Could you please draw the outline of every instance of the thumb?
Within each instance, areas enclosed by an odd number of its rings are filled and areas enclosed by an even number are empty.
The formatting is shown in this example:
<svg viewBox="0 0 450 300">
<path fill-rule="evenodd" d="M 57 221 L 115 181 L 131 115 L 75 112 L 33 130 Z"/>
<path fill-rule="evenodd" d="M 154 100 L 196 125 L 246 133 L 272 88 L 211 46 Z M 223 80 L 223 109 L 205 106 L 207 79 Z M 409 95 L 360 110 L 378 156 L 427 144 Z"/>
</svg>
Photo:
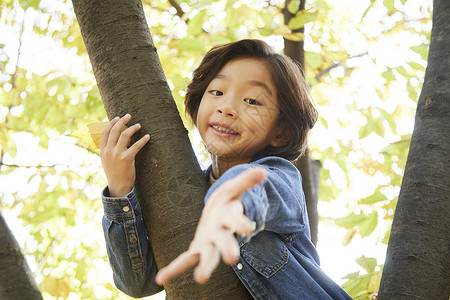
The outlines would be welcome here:
<svg viewBox="0 0 450 300">
<path fill-rule="evenodd" d="M 267 178 L 267 171 L 262 167 L 254 167 L 244 171 L 234 178 L 227 181 L 220 187 L 226 189 L 226 192 L 233 198 L 237 198 L 241 196 L 244 192 L 258 184 L 264 182 Z"/>
</svg>

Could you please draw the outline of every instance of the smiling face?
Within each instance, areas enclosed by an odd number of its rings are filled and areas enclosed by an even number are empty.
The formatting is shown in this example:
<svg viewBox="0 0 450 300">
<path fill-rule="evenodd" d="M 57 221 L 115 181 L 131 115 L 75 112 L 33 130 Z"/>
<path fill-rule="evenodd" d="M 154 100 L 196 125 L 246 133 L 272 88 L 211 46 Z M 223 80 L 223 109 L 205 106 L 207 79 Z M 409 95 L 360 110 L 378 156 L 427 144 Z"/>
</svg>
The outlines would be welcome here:
<svg viewBox="0 0 450 300">
<path fill-rule="evenodd" d="M 211 81 L 202 97 L 198 111 L 196 123 L 201 136 L 206 146 L 210 152 L 221 160 L 227 161 L 229 166 L 250 162 L 254 155 L 258 154 L 268 146 L 278 147 L 281 141 L 277 127 L 279 112 L 276 88 L 271 78 L 270 72 L 264 60 L 253 58 L 239 58 L 230 61 L 220 70 L 215 78 Z"/>
</svg>

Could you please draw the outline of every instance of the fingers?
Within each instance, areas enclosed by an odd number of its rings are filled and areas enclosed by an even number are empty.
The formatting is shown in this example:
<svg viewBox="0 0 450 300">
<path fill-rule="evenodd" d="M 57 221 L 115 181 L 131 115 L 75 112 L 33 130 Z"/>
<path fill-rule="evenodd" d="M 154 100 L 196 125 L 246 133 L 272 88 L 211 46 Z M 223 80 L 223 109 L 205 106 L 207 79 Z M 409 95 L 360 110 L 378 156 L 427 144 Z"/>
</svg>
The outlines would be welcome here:
<svg viewBox="0 0 450 300">
<path fill-rule="evenodd" d="M 192 251 L 186 251 L 180 255 L 167 266 L 159 270 L 158 274 L 156 275 L 155 280 L 158 285 L 163 285 L 172 279 L 178 276 L 191 268 L 198 263 L 200 254 Z"/>
<path fill-rule="evenodd" d="M 242 202 L 238 200 L 234 200 L 228 204 L 230 210 L 234 213 L 228 214 L 226 218 L 223 218 L 222 222 L 223 222 L 222 226 L 229 229 L 231 232 L 246 236 L 254 232 L 256 228 L 256 224 L 249 219 L 244 213 L 244 210 Z"/>
<path fill-rule="evenodd" d="M 224 262 L 229 265 L 236 263 L 239 258 L 240 253 L 240 249 L 236 239 L 234 236 L 232 231 L 227 230 L 223 230 L 216 233 L 214 239 L 213 238 L 214 243 L 217 248 L 218 253 L 220 253 Z"/>
<path fill-rule="evenodd" d="M 246 170 L 234 178 L 229 180 L 224 183 L 217 189 L 217 193 L 223 193 L 228 195 L 227 198 L 230 199 L 234 199 L 240 197 L 244 192 L 258 184 L 259 184 L 266 180 L 267 176 L 267 172 L 264 168 L 260 167 L 253 167 L 253 168 Z"/>
<path fill-rule="evenodd" d="M 202 284 L 206 283 L 209 279 L 214 270 L 215 270 L 220 262 L 220 255 L 216 247 L 209 245 L 205 247 L 204 246 L 201 252 L 200 261 L 199 265 L 195 268 L 194 273 L 194 278 L 197 283 Z"/>
<path fill-rule="evenodd" d="M 130 155 L 135 156 L 147 143 L 150 139 L 150 135 L 148 134 L 147 134 L 133 144 L 128 150 L 129 153 L 130 151 Z"/>
<path fill-rule="evenodd" d="M 130 142 L 132 136 L 141 129 L 141 125 L 137 123 L 130 127 L 124 130 L 126 124 L 131 120 L 131 114 L 127 114 L 121 118 L 117 117 L 110 121 L 105 128 L 102 133 L 101 140 L 101 149 L 106 147 L 108 144 L 112 147 L 117 146 L 121 149 L 126 149 Z M 130 151 L 132 155 L 136 155 L 139 151 L 149 140 L 150 136 L 147 134 L 142 137 L 141 139 L 134 143 L 132 147 L 130 147 Z"/>
<path fill-rule="evenodd" d="M 119 117 L 116 117 L 113 119 L 107 124 L 102 133 L 101 138 L 100 148 L 103 149 L 107 144 L 109 135 L 112 128 L 119 120 Z"/>
<path fill-rule="evenodd" d="M 117 145 L 119 148 L 120 149 L 124 149 L 130 144 L 131 138 L 133 135 L 141 129 L 141 125 L 138 123 L 137 123 L 128 128 L 121 133 L 119 139 L 117 143 Z M 144 143 L 138 150 L 143 146 L 146 144 Z M 145 141 L 148 138 L 144 138 Z M 138 147 L 140 145 L 139 143 Z"/>
<path fill-rule="evenodd" d="M 126 114 L 125 116 L 119 119 L 111 129 L 109 134 L 107 143 L 112 146 L 116 145 L 118 141 L 124 127 L 131 119 L 131 115 L 130 114 Z"/>
<path fill-rule="evenodd" d="M 239 258 L 240 252 L 239 246 L 231 231 L 225 230 L 216 233 L 215 238 L 209 243 L 203 243 L 197 247 L 200 250 L 194 249 L 190 249 L 180 255 L 168 265 L 160 270 L 156 276 L 155 280 L 158 285 L 163 285 L 178 276 L 190 269 L 197 264 L 198 264 L 194 271 L 194 278 L 197 283 L 202 284 L 207 282 L 220 262 L 221 256 L 224 262 L 225 263 L 230 265 L 236 263 Z"/>
</svg>

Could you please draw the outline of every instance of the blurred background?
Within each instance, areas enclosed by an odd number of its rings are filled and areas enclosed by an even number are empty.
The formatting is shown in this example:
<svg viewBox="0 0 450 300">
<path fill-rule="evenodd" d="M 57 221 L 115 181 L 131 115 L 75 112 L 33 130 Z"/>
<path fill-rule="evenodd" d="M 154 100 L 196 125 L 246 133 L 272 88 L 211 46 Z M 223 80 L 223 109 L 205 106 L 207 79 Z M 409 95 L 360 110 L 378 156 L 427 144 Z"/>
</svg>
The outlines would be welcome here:
<svg viewBox="0 0 450 300">
<path fill-rule="evenodd" d="M 322 164 L 320 175 L 318 248 L 323 269 L 357 299 L 369 299 L 378 288 L 393 216 L 398 196 L 414 123 L 415 111 L 425 72 L 431 30 L 432 0 L 308 0 L 304 11 L 285 26 L 282 12 L 285 5 L 298 7 L 299 1 L 158 0 L 144 0 L 143 4 L 149 26 L 171 89 L 183 120 L 185 87 L 204 54 L 212 46 L 244 38 L 261 38 L 282 53 L 283 39 L 304 40 L 306 77 L 321 117 L 309 137 L 310 156 Z M 71 3 L 64 0 L 2 0 L 0 8 L 0 209 L 23 251 L 45 299 L 130 299 L 115 288 L 105 249 L 101 221 L 103 213 L 100 194 L 106 183 L 97 150 L 82 138 L 87 132 L 86 124 L 104 120 L 106 116 Z M 203 166 L 209 164 L 197 136 L 193 132 L 192 143 Z M 304 35 L 291 32 L 300 25 L 305 27 Z M 161 294 L 147 299 L 165 299 Z"/>
</svg>

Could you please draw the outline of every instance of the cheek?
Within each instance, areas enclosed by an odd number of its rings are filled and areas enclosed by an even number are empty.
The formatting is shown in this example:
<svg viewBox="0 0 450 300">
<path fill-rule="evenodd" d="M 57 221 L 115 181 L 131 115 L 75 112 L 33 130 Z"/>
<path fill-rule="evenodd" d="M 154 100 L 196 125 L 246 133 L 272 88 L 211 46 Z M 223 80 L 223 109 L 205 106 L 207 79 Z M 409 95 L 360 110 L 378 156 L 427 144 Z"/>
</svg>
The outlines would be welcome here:
<svg viewBox="0 0 450 300">
<path fill-rule="evenodd" d="M 204 103 L 202 98 L 202 102 L 201 100 L 197 113 L 197 116 L 195 122 L 197 128 L 199 129 L 203 126 L 206 121 L 207 113 L 207 108 Z"/>
</svg>

